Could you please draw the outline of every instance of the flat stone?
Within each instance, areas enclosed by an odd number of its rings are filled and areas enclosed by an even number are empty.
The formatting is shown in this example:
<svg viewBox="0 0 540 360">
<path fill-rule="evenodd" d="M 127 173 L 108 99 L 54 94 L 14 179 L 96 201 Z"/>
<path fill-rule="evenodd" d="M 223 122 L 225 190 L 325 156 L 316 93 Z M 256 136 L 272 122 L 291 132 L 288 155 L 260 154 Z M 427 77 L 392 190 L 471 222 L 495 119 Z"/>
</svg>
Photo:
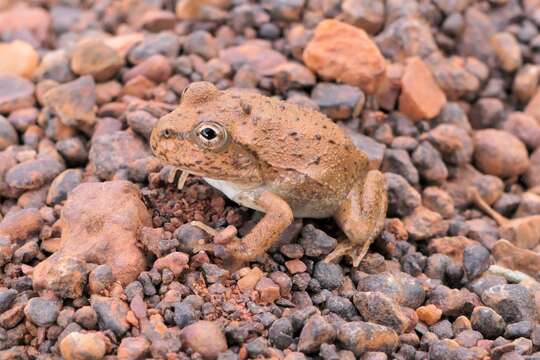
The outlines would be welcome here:
<svg viewBox="0 0 540 360">
<path fill-rule="evenodd" d="M 140 272 L 144 270 L 146 265 L 146 260 L 141 250 L 137 246 L 137 236 L 141 227 L 151 225 L 150 215 L 140 199 L 138 188 L 125 180 L 100 183 L 84 183 L 80 185 L 71 192 L 62 212 L 62 247 L 51 256 L 36 266 L 32 275 L 34 287 L 37 291 L 47 290 L 55 283 L 57 274 L 56 269 L 58 265 L 64 258 L 77 259 L 82 262 L 89 262 L 110 265 L 116 280 L 125 285 L 136 279 Z M 110 206 L 113 198 L 116 206 Z"/>
<path fill-rule="evenodd" d="M 385 60 L 377 47 L 364 30 L 336 20 L 327 19 L 320 22 L 316 28 L 314 36 L 304 49 L 303 60 L 307 66 L 326 80 L 336 80 L 350 85 L 359 87 L 368 94 L 374 93 L 383 77 L 386 66 Z"/>
<path fill-rule="evenodd" d="M 202 355 L 203 359 L 207 359 L 211 360 L 216 359 L 221 352 L 225 352 L 228 348 L 226 339 L 220 327 L 216 322 L 206 321 L 198 321 L 182 329 L 181 334 L 181 338 L 184 348 L 190 348 L 195 352 L 197 352 Z"/>
<path fill-rule="evenodd" d="M 72 332 L 61 340 L 59 348 L 63 358 L 67 360 L 79 360 L 83 359 L 88 360 L 99 360 L 103 359 L 106 353 L 106 345 L 104 341 L 101 337 L 91 333 Z"/>
<path fill-rule="evenodd" d="M 5 178 L 8 185 L 17 189 L 31 190 L 40 188 L 44 185 L 49 183 L 61 172 L 65 169 L 65 165 L 50 157 L 45 157 L 23 162 L 13 167 L 6 173 Z"/>
<path fill-rule="evenodd" d="M 130 132 L 124 131 L 118 131 L 110 134 L 105 134 L 96 138 L 92 145 L 89 154 L 90 165 L 94 168 L 95 174 L 100 178 L 106 180 L 111 180 L 118 171 L 129 169 L 138 160 L 150 156 L 150 151 L 144 141 Z"/>
<path fill-rule="evenodd" d="M 353 352 L 358 357 L 369 351 L 378 351 L 383 352 L 389 355 L 395 351 L 399 344 L 399 339 L 397 334 L 390 328 L 380 325 L 359 321 L 355 321 L 351 322 L 345 322 L 338 328 L 337 338 L 345 348 Z"/>
<path fill-rule="evenodd" d="M 33 106 L 35 101 L 34 94 L 34 86 L 32 82 L 16 75 L 0 75 L 0 113 L 9 113 L 19 109 L 27 108 Z"/>
<path fill-rule="evenodd" d="M 505 131 L 494 129 L 486 129 L 475 132 L 474 137 L 475 150 L 474 153 L 474 161 L 479 170 L 487 174 L 493 175 L 505 178 L 519 175 L 527 171 L 529 164 L 528 152 L 524 144 L 515 136 Z"/>
<path fill-rule="evenodd" d="M 15 6 L 5 11 L 0 12 L 0 33 L 4 34 L 20 32 L 27 30 L 40 41 L 44 41 L 47 38 L 51 23 L 51 18 L 48 12 L 44 9 L 40 7 L 30 7 L 22 4 L 19 6 Z"/>
<path fill-rule="evenodd" d="M 446 103 L 446 97 L 438 85 L 426 64 L 420 58 L 416 57 L 407 60 L 402 81 L 402 92 L 399 98 L 399 111 L 414 120 L 431 119 L 438 115 L 443 107 Z"/>
<path fill-rule="evenodd" d="M 71 82 L 54 87 L 45 93 L 45 105 L 50 107 L 59 117 L 65 125 L 74 127 L 82 130 L 88 133 L 92 129 L 96 122 L 96 96 L 94 79 L 90 76 L 83 76 Z"/>
<path fill-rule="evenodd" d="M 123 66 L 124 62 L 123 58 L 113 49 L 100 40 L 96 39 L 85 40 L 78 43 L 73 50 L 71 57 L 71 67 L 74 73 L 82 76 L 86 75 L 90 75 L 97 81 L 105 81 L 111 79 L 119 70 Z"/>
</svg>

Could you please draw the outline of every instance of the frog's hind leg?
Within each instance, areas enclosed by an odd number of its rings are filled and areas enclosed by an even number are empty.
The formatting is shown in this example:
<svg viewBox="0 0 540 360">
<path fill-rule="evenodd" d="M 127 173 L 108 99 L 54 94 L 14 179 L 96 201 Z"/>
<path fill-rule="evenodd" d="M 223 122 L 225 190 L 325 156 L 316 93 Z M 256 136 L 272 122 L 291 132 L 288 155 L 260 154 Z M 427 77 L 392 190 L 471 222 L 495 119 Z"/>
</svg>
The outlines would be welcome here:
<svg viewBox="0 0 540 360">
<path fill-rule="evenodd" d="M 360 262 L 367 252 L 370 245 L 383 228 L 387 210 L 387 196 L 385 179 L 383 174 L 376 170 L 368 172 L 365 178 L 357 182 L 338 211 L 334 216 L 336 221 L 347 237 L 349 241 L 338 244 L 335 250 L 326 257 L 327 262 L 346 256 L 352 259 L 353 266 L 358 266 Z"/>
</svg>

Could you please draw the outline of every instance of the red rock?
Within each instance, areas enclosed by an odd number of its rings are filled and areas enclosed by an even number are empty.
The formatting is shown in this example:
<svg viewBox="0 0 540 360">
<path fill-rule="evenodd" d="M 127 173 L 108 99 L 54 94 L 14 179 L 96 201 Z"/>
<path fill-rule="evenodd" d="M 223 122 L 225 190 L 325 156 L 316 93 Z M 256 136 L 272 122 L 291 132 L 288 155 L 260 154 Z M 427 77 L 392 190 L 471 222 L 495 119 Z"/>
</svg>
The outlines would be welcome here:
<svg viewBox="0 0 540 360">
<path fill-rule="evenodd" d="M 39 56 L 38 54 L 31 45 L 23 41 L 17 40 L 11 43 L 0 43 L 0 74 L 17 75 L 26 78 L 31 78 L 37 68 L 39 61 Z"/>
<path fill-rule="evenodd" d="M 61 219 L 62 237 L 62 246 L 54 255 L 38 264 L 34 269 L 33 278 L 34 288 L 39 291 L 48 289 L 50 284 L 55 281 L 55 269 L 63 258 L 79 259 L 80 261 L 110 265 L 113 272 L 115 279 L 124 285 L 136 279 L 140 272 L 144 270 L 146 265 L 146 260 L 143 253 L 137 246 L 137 235 L 141 227 L 151 225 L 151 218 L 148 211 L 140 199 L 139 191 L 137 187 L 131 183 L 124 181 L 113 181 L 101 183 L 84 183 L 80 185 L 71 192 L 62 211 Z M 113 198 L 115 206 L 110 206 Z"/>
<path fill-rule="evenodd" d="M 420 58 L 416 57 L 407 60 L 402 81 L 402 92 L 399 98 L 399 111 L 414 120 L 430 119 L 438 115 L 443 107 L 446 103 L 446 97 L 435 80 L 426 64 Z"/>
<path fill-rule="evenodd" d="M 139 75 L 127 81 L 122 90 L 122 94 L 134 96 L 142 99 L 146 98 L 150 90 L 154 88 L 156 84 L 144 76 L 143 75 Z"/>
<path fill-rule="evenodd" d="M 177 278 L 184 270 L 188 268 L 189 257 L 187 254 L 180 252 L 174 252 L 164 257 L 160 258 L 155 261 L 153 266 L 156 270 L 161 271 L 166 268 L 172 271 Z"/>
<path fill-rule="evenodd" d="M 537 65 L 527 64 L 518 70 L 517 74 L 515 75 L 512 90 L 515 95 L 521 102 L 526 103 L 531 99 L 535 92 L 537 87 L 540 75 L 540 69 Z"/>
<path fill-rule="evenodd" d="M 43 220 L 38 210 L 29 208 L 31 209 L 25 209 L 8 213 L 4 219 L 0 221 L 0 236 L 7 236 L 13 242 L 25 240 L 39 232 L 43 224 Z"/>
<path fill-rule="evenodd" d="M 260 294 L 260 299 L 263 303 L 270 304 L 280 298 L 280 287 L 269 278 L 265 277 L 260 279 L 255 288 Z"/>
<path fill-rule="evenodd" d="M 257 267 L 253 267 L 255 268 L 249 269 L 249 271 L 242 278 L 238 280 L 237 284 L 239 289 L 242 291 L 249 289 L 253 289 L 259 281 L 264 275 L 264 273 Z"/>
<path fill-rule="evenodd" d="M 21 109 L 31 107 L 33 106 L 35 101 L 34 94 L 34 87 L 33 83 L 21 77 L 14 75 L 0 75 L 0 113 L 9 113 Z"/>
<path fill-rule="evenodd" d="M 74 48 L 71 56 L 71 67 L 74 73 L 81 75 L 90 75 L 97 81 L 103 81 L 111 79 L 120 69 L 124 63 L 124 59 L 113 49 L 100 40 L 96 39 L 82 40 Z"/>
<path fill-rule="evenodd" d="M 512 72 L 519 68 L 522 64 L 522 60 L 521 49 L 519 44 L 515 37 L 510 33 L 506 32 L 502 32 L 496 34 L 491 37 L 491 44 L 498 59 L 500 65 L 502 69 L 508 72 Z"/>
<path fill-rule="evenodd" d="M 441 215 L 422 206 L 417 206 L 413 212 L 404 219 L 404 224 L 410 238 L 415 241 L 425 240 L 435 236 L 440 236 L 445 234 L 448 229 L 448 224 L 443 220 Z"/>
<path fill-rule="evenodd" d="M 144 13 L 141 17 L 139 21 L 140 26 L 145 29 L 152 32 L 159 32 L 167 30 L 173 30 L 176 24 L 176 19 L 174 14 L 170 12 L 162 10 L 149 10 Z"/>
<path fill-rule="evenodd" d="M 230 0 L 181 0 L 178 1 L 175 9 L 177 18 L 184 20 L 216 20 L 226 17 L 226 12 L 222 10 L 229 6 L 231 2 Z"/>
<path fill-rule="evenodd" d="M 47 38 L 51 22 L 49 13 L 45 10 L 39 7 L 29 7 L 25 5 L 19 5 L 0 13 L 0 33 L 7 34 L 13 32 L 21 31 L 26 29 L 31 31 L 31 32 L 38 40 L 43 41 Z"/>
<path fill-rule="evenodd" d="M 474 137 L 475 148 L 474 153 L 474 160 L 478 169 L 487 174 L 506 178 L 519 175 L 527 171 L 529 164 L 528 153 L 524 144 L 517 138 L 513 135 L 505 131 L 494 129 L 479 130 L 475 132 Z"/>
<path fill-rule="evenodd" d="M 71 82 L 54 87 L 45 93 L 44 101 L 46 106 L 49 106 L 65 125 L 78 128 L 86 132 L 90 132 L 96 121 L 96 96 L 94 79 L 90 76 L 83 76 Z"/>
<path fill-rule="evenodd" d="M 441 310 L 434 305 L 433 304 L 429 304 L 429 305 L 419 307 L 416 310 L 419 320 L 423 321 L 424 323 L 428 325 L 432 325 L 438 322 L 440 319 L 442 315 L 442 310 Z"/>
<path fill-rule="evenodd" d="M 228 348 L 225 336 L 217 323 L 209 321 L 198 321 L 182 329 L 181 334 L 182 343 L 184 348 L 191 348 L 195 352 L 199 353 L 206 360 L 215 360 L 221 352 L 225 352 Z"/>
<path fill-rule="evenodd" d="M 307 269 L 307 265 L 306 267 L 305 263 L 298 259 L 294 259 L 289 261 L 285 262 L 285 265 L 290 273 L 293 274 L 305 272 Z"/>
<path fill-rule="evenodd" d="M 441 253 L 449 256 L 455 261 L 459 263 L 463 262 L 463 253 L 466 246 L 478 244 L 477 242 L 463 236 L 455 236 L 451 237 L 444 237 L 433 239 L 429 242 L 428 248 L 429 254 Z"/>
<path fill-rule="evenodd" d="M 306 47 L 303 54 L 303 60 L 308 67 L 326 80 L 333 80 L 360 87 L 365 93 L 374 93 L 385 72 L 386 63 L 378 48 L 365 31 L 340 21 L 327 19 L 320 22 L 317 27 L 313 38 Z"/>
<path fill-rule="evenodd" d="M 126 82 L 140 75 L 144 76 L 150 80 L 158 83 L 166 81 L 170 77 L 172 73 L 172 68 L 170 63 L 168 59 L 161 55 L 154 55 L 150 57 L 124 73 L 123 77 L 123 81 Z"/>
<path fill-rule="evenodd" d="M 61 340 L 60 345 L 60 351 L 64 360 L 101 360 L 105 356 L 106 350 L 106 345 L 102 338 L 92 333 L 88 333 L 72 332 Z"/>
<path fill-rule="evenodd" d="M 113 49 L 123 58 L 124 58 L 132 47 L 144 39 L 144 35 L 141 33 L 129 33 L 131 34 L 120 35 L 108 38 L 104 40 L 105 44 Z"/>
<path fill-rule="evenodd" d="M 118 348 L 117 352 L 118 360 L 134 360 L 146 358 L 148 357 L 148 351 L 150 347 L 150 343 L 145 337 L 140 336 L 138 337 L 127 337 L 123 338 Z"/>
</svg>

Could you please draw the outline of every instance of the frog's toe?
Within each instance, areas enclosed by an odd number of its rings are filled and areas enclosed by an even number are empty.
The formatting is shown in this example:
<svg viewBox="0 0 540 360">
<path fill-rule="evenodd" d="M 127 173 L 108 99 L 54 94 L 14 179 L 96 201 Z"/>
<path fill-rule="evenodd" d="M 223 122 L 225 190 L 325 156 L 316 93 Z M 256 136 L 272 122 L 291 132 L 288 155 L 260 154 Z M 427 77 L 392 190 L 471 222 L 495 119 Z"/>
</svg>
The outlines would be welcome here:
<svg viewBox="0 0 540 360">
<path fill-rule="evenodd" d="M 346 256 L 353 250 L 353 246 L 351 244 L 341 242 L 343 243 L 338 243 L 337 247 L 330 253 L 328 254 L 324 260 L 325 262 L 329 262 L 338 261 L 344 256 Z"/>
<path fill-rule="evenodd" d="M 338 243 L 338 246 L 331 253 L 327 255 L 324 261 L 327 262 L 339 261 L 343 256 L 350 258 L 354 267 L 357 267 L 365 256 L 369 248 L 370 242 L 360 246 L 354 246 L 350 244 L 344 243 Z"/>
</svg>

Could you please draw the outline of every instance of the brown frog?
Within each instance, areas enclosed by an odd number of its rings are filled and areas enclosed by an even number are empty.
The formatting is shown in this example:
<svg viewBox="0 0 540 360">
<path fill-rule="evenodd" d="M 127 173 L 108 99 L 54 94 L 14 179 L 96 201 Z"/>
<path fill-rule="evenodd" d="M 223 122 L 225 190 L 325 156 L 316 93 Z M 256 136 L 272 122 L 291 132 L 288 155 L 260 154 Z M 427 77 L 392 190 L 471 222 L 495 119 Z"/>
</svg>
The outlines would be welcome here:
<svg viewBox="0 0 540 360">
<path fill-rule="evenodd" d="M 241 239 L 235 238 L 225 246 L 234 259 L 241 261 L 253 260 L 264 252 L 276 241 L 295 217 L 324 218 L 333 216 L 347 237 L 325 260 L 330 261 L 346 255 L 352 258 L 354 266 L 358 265 L 371 243 L 383 227 L 387 209 L 386 182 L 381 172 L 368 169 L 368 157 L 357 148 L 341 128 L 324 115 L 314 110 L 258 94 L 231 90 L 221 91 L 209 82 L 197 82 L 190 85 L 184 92 L 180 106 L 174 111 L 159 120 L 151 134 L 151 147 L 157 157 L 187 173 L 201 176 L 211 185 L 239 204 L 266 213 L 253 229 Z"/>
</svg>

